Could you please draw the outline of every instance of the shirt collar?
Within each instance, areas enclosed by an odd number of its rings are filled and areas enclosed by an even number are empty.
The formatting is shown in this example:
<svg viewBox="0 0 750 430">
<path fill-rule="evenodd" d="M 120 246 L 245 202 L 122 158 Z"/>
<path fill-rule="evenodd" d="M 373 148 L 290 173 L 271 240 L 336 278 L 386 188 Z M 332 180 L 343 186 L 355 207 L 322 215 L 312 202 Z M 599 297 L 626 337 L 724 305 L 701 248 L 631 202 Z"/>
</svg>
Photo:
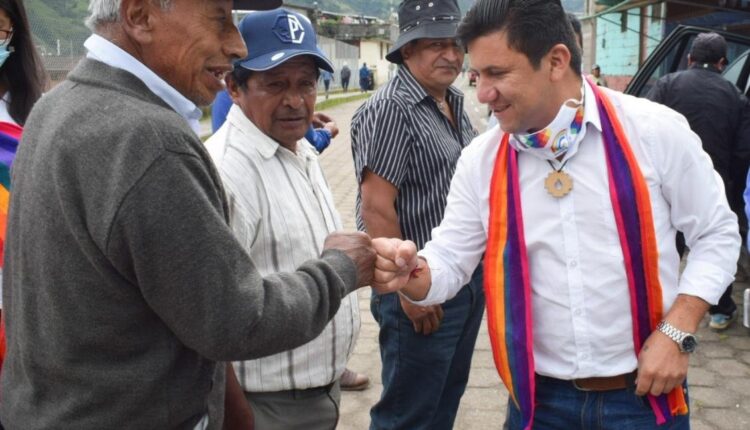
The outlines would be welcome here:
<svg viewBox="0 0 750 430">
<path fill-rule="evenodd" d="M 721 73 L 721 69 L 720 71 L 714 64 L 708 63 L 700 63 L 696 62 L 691 65 L 687 68 L 692 69 L 705 70 L 716 73 Z"/>
<path fill-rule="evenodd" d="M 588 79 L 583 78 L 584 98 L 584 114 L 582 127 L 577 138 L 570 146 L 563 157 L 563 162 L 575 155 L 581 142 L 585 139 L 586 133 L 590 132 L 589 126 L 591 126 L 600 133 L 602 130 L 601 121 L 595 95 L 591 87 Z"/>
<path fill-rule="evenodd" d="M 145 65 L 122 49 L 108 40 L 96 34 L 92 34 L 84 44 L 88 51 L 87 58 L 101 62 L 115 68 L 124 70 L 134 75 L 144 83 L 149 89 L 186 120 L 196 134 L 200 134 L 200 119 L 203 113 L 196 105 L 171 86 Z"/>
<path fill-rule="evenodd" d="M 237 105 L 233 104 L 227 116 L 227 122 L 236 128 L 247 137 L 247 142 L 251 142 L 251 145 L 239 145 L 241 151 L 254 149 L 265 159 L 269 159 L 273 157 L 282 149 L 281 145 L 263 132 L 249 119 L 245 115 L 241 108 Z M 297 150 L 297 156 L 307 159 L 312 157 L 314 153 L 309 143 L 303 138 L 298 141 Z"/>
<path fill-rule="evenodd" d="M 584 92 L 585 101 L 584 102 L 584 115 L 582 133 L 585 133 L 588 124 L 590 124 L 601 132 L 602 128 L 599 114 L 598 105 L 597 106 L 595 95 L 587 79 L 583 78 Z"/>
</svg>

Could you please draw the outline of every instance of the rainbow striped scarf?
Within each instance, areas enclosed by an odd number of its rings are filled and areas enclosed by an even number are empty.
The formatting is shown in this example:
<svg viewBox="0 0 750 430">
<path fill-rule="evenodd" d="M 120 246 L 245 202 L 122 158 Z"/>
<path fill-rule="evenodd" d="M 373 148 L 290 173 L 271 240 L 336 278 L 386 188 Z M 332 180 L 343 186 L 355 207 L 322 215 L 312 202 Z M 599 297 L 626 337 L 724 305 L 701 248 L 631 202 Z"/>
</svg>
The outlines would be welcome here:
<svg viewBox="0 0 750 430">
<path fill-rule="evenodd" d="M 17 125 L 6 122 L 0 122 L 0 267 L 2 267 L 4 244 L 6 237 L 6 228 L 9 204 L 10 180 L 10 170 L 15 157 L 16 151 L 22 132 L 22 128 Z"/>
<path fill-rule="evenodd" d="M 500 144 L 491 182 L 489 226 L 487 248 L 485 258 L 485 294 L 487 299 L 488 323 L 495 365 L 515 404 L 521 410 L 523 429 L 531 429 L 534 415 L 535 383 L 531 305 L 531 288 L 521 206 L 517 154 L 509 145 L 509 135 L 505 133 Z M 608 171 L 610 195 L 621 244 L 631 301 L 635 354 L 639 354 L 643 344 L 662 318 L 662 294 L 658 274 L 658 254 L 648 188 L 625 134 L 608 97 L 596 85 L 592 85 L 601 120 Z M 688 412 L 682 387 L 677 387 L 667 395 L 647 396 L 659 425 L 674 417 Z"/>
</svg>

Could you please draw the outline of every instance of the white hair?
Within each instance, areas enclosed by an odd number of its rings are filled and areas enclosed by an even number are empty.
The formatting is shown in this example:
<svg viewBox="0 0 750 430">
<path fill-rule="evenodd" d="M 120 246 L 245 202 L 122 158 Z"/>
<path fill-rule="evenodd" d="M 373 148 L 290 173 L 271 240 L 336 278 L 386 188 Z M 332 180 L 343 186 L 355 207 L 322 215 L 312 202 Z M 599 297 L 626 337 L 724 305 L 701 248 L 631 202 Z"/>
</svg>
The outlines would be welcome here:
<svg viewBox="0 0 750 430">
<path fill-rule="evenodd" d="M 86 26 L 93 31 L 94 31 L 99 24 L 118 22 L 121 18 L 120 13 L 121 0 L 90 0 L 88 9 L 89 15 L 85 22 Z M 158 0 L 162 9 L 166 10 L 169 7 L 172 0 Z"/>
</svg>

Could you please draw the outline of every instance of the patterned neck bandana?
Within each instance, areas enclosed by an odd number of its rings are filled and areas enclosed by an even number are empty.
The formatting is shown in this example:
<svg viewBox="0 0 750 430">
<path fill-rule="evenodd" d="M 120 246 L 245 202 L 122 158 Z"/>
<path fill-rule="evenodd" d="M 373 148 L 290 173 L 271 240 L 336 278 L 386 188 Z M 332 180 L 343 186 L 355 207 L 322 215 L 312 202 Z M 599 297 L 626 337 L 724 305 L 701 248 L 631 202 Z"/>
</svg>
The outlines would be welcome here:
<svg viewBox="0 0 750 430">
<path fill-rule="evenodd" d="M 518 151 L 528 152 L 543 159 L 555 159 L 566 153 L 572 144 L 576 143 L 583 125 L 584 107 L 584 92 L 582 86 L 580 100 L 572 99 L 566 100 L 551 123 L 543 129 L 531 134 L 514 134 L 509 144 Z"/>
</svg>

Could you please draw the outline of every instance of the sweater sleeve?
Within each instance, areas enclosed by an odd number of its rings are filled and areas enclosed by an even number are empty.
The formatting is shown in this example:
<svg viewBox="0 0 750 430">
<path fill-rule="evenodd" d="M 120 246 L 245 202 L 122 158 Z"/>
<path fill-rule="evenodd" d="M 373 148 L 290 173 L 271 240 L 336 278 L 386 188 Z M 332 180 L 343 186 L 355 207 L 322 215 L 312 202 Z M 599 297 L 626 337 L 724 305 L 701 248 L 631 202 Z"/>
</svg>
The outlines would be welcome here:
<svg viewBox="0 0 750 430">
<path fill-rule="evenodd" d="M 125 197 L 113 222 L 107 239 L 106 252 L 121 275 L 138 287 L 150 308 L 184 344 L 210 359 L 223 361 L 253 359 L 297 347 L 316 337 L 338 310 L 341 299 L 356 287 L 356 266 L 343 252 L 328 250 L 319 259 L 305 262 L 293 273 L 274 274 L 263 278 L 239 243 L 235 239 L 223 216 L 223 198 L 204 162 L 195 156 L 167 152 L 155 161 Z"/>
</svg>

